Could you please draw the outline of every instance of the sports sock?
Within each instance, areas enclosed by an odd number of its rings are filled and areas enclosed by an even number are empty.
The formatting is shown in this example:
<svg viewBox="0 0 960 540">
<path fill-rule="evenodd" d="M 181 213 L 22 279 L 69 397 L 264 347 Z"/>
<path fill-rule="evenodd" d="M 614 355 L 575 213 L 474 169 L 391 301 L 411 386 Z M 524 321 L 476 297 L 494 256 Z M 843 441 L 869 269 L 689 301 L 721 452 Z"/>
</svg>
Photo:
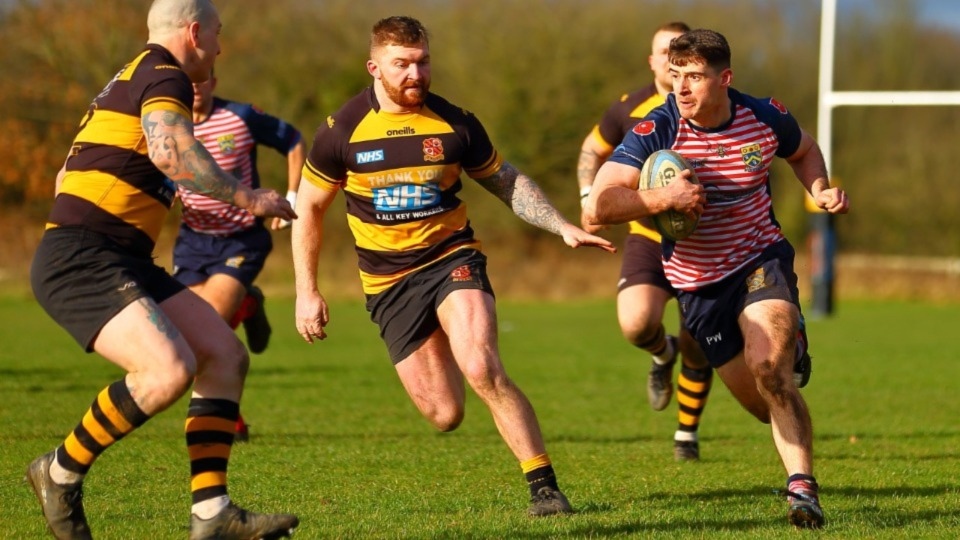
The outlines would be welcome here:
<svg viewBox="0 0 960 540">
<path fill-rule="evenodd" d="M 668 340 L 664 326 L 661 324 L 653 338 L 641 344 L 637 344 L 638 347 L 650 353 L 653 357 L 654 361 L 661 365 L 669 363 L 675 352 L 670 340 Z"/>
<path fill-rule="evenodd" d="M 201 518 L 206 519 L 210 518 L 229 501 L 227 497 L 227 467 L 234 439 L 235 427 L 239 412 L 239 404 L 231 400 L 198 398 L 194 397 L 190 400 L 185 427 L 187 447 L 191 463 L 191 490 L 193 507 L 192 511 Z"/>
<path fill-rule="evenodd" d="M 147 421 L 150 417 L 139 408 L 126 385 L 125 378 L 113 383 L 101 391 L 79 423 L 56 451 L 56 466 L 51 468 L 51 476 L 56 483 L 75 483 L 81 481 L 95 460 L 100 455 L 110 446 Z"/>
<path fill-rule="evenodd" d="M 711 388 L 713 370 L 709 367 L 702 370 L 693 369 L 683 365 L 678 380 L 678 387 L 677 398 L 679 406 L 678 413 L 678 429 L 677 434 L 684 433 L 694 434 L 694 438 L 684 438 L 675 436 L 675 440 L 696 440 L 695 435 L 698 429 L 700 420 Z"/>
<path fill-rule="evenodd" d="M 819 486 L 814 477 L 810 475 L 802 474 L 793 474 L 788 477 L 787 482 L 787 493 L 788 499 L 792 504 L 797 497 L 793 496 L 798 494 L 800 499 L 808 498 L 819 504 Z"/>
<path fill-rule="evenodd" d="M 254 314 L 257 308 L 257 300 L 251 295 L 247 294 L 242 301 L 240 306 L 228 323 L 231 328 L 232 329 L 236 330 L 242 322 Z"/>
<path fill-rule="evenodd" d="M 797 492 L 802 490 L 805 491 L 813 491 L 815 496 L 819 487 L 814 476 L 803 474 L 793 474 L 788 477 L 787 482 L 788 491 Z"/>
<path fill-rule="evenodd" d="M 531 496 L 535 496 L 540 488 L 548 486 L 555 490 L 559 491 L 554 471 L 550 459 L 546 453 L 544 453 L 523 461 L 520 464 L 523 472 L 530 488 Z"/>
</svg>

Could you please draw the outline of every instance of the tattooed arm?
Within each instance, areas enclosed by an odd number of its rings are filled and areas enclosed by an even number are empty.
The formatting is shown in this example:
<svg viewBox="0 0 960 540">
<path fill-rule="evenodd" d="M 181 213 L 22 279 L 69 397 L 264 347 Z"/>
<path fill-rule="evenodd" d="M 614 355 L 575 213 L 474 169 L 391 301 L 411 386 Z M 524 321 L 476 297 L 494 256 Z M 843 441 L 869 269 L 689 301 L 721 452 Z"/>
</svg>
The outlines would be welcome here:
<svg viewBox="0 0 960 540">
<path fill-rule="evenodd" d="M 491 176 L 476 180 L 479 184 L 510 207 L 516 215 L 528 223 L 553 233 L 560 234 L 562 226 L 568 223 L 550 203 L 541 189 L 535 182 L 508 163 L 504 162 L 502 167 Z"/>
<path fill-rule="evenodd" d="M 530 178 L 519 171 L 509 163 L 504 162 L 500 169 L 492 175 L 484 178 L 476 179 L 479 184 L 510 207 L 517 216 L 535 226 L 563 237 L 564 241 L 571 247 L 586 245 L 596 246 L 609 251 L 615 251 L 611 243 L 605 239 L 591 235 L 569 223 L 549 201 L 539 186 Z"/>
<path fill-rule="evenodd" d="M 190 190 L 246 209 L 258 216 L 276 216 L 287 220 L 296 216 L 287 201 L 273 190 L 260 189 L 255 190 L 242 184 L 234 177 L 219 167 L 208 151 L 193 135 L 193 124 L 191 119 L 175 112 L 166 110 L 154 110 L 142 116 L 141 123 L 146 140 L 150 160 L 167 177 Z"/>
</svg>

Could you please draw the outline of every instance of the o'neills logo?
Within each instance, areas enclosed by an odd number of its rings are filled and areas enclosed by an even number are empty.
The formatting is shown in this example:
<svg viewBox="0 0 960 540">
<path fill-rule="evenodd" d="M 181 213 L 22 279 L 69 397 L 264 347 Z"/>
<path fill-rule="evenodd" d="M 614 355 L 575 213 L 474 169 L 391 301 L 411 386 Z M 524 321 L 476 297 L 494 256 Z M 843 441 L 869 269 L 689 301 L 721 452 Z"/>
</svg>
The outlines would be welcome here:
<svg viewBox="0 0 960 540">
<path fill-rule="evenodd" d="M 405 128 L 394 130 L 387 130 L 386 133 L 387 136 L 415 135 L 416 133 L 414 129 L 409 126 L 403 127 Z"/>
<path fill-rule="evenodd" d="M 450 275 L 452 280 L 456 282 L 468 281 L 472 279 L 472 274 L 470 269 L 468 265 L 463 265 L 453 270 Z"/>
<path fill-rule="evenodd" d="M 435 162 L 444 159 L 442 140 L 439 138 L 433 137 L 425 139 L 424 138 L 423 145 L 424 161 Z"/>
</svg>

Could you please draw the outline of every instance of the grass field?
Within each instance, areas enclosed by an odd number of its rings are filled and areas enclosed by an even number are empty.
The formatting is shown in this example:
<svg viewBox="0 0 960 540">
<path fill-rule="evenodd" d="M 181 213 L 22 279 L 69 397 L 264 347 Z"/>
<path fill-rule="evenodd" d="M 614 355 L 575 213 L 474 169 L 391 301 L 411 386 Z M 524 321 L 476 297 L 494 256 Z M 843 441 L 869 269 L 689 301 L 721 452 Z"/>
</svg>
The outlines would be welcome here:
<svg viewBox="0 0 960 540">
<path fill-rule="evenodd" d="M 674 463 L 670 440 L 676 424 L 676 403 L 660 414 L 648 409 L 644 388 L 648 359 L 625 344 L 616 328 L 612 301 L 558 304 L 500 303 L 501 349 L 509 372 L 531 399 L 539 415 L 561 485 L 578 511 L 577 515 L 535 520 L 526 517 L 527 490 L 518 466 L 498 436 L 486 409 L 471 395 L 464 424 L 455 433 L 437 434 L 416 413 L 397 381 L 377 333 L 360 304 L 334 303 L 328 341 L 309 347 L 292 330 L 292 300 L 275 299 L 267 303 L 276 332 L 267 353 L 254 359 L 242 410 L 252 426 L 252 442 L 235 447 L 230 469 L 231 495 L 239 504 L 263 511 L 293 511 L 302 517 L 297 538 L 764 538 L 960 538 L 960 342 L 951 338 L 960 326 L 960 305 L 844 302 L 833 319 L 809 322 L 815 372 L 804 392 L 814 417 L 816 469 L 828 523 L 822 532 L 796 532 L 785 522 L 786 503 L 771 492 L 783 488 L 785 478 L 767 428 L 742 411 L 719 382 L 710 398 L 701 429 L 701 462 Z M 0 299 L 0 538 L 44 538 L 43 517 L 22 475 L 29 460 L 57 445 L 75 424 L 97 392 L 122 374 L 96 355 L 85 355 L 30 299 Z M 186 538 L 189 512 L 188 467 L 182 432 L 185 402 L 181 402 L 111 449 L 98 462 L 86 481 L 86 509 L 94 534 L 103 539 Z"/>
</svg>

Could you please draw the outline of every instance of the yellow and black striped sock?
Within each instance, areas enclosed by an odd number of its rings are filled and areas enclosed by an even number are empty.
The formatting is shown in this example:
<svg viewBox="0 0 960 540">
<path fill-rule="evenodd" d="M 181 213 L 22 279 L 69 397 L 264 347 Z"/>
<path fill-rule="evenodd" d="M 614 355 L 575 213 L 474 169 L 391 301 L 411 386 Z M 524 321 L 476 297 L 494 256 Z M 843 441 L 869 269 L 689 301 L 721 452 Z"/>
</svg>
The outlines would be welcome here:
<svg viewBox="0 0 960 540">
<path fill-rule="evenodd" d="M 233 401 L 221 399 L 192 398 L 189 403 L 188 415 L 185 425 L 186 442 L 191 463 L 191 485 L 192 503 L 196 504 L 214 498 L 227 495 L 227 468 L 234 438 L 236 422 L 239 414 L 239 404 Z"/>
<path fill-rule="evenodd" d="M 520 464 L 526 480 L 530 488 L 531 496 L 535 496 L 541 487 L 548 486 L 555 490 L 559 490 L 552 464 L 548 455 L 545 453 L 523 461 Z"/>
<path fill-rule="evenodd" d="M 677 397 L 679 405 L 678 418 L 678 431 L 693 434 L 697 432 L 711 386 L 713 370 L 708 367 L 702 370 L 694 369 L 683 365 L 678 380 L 678 390 Z"/>
<path fill-rule="evenodd" d="M 100 455 L 110 446 L 147 421 L 150 417 L 142 411 L 132 397 L 124 379 L 112 383 L 100 392 L 80 422 L 56 451 L 57 462 L 66 470 L 79 475 L 85 475 L 95 460 Z"/>
</svg>

